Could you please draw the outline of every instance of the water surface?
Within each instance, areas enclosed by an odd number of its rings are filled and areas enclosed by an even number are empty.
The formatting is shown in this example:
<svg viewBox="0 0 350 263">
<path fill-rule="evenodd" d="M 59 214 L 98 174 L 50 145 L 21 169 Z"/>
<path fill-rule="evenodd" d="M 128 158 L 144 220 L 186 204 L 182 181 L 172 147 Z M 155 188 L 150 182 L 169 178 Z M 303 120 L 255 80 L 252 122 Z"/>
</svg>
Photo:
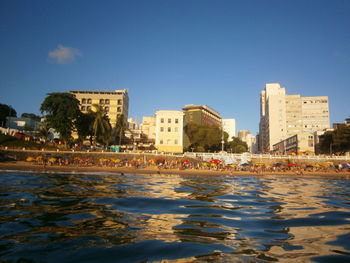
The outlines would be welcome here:
<svg viewBox="0 0 350 263">
<path fill-rule="evenodd" d="M 238 177 L 219 176 L 207 177 L 167 175 L 139 175 L 111 173 L 86 173 L 78 174 L 50 173 L 0 172 L 0 261 L 5 262 L 155 262 L 159 261 L 178 262 L 350 262 L 350 180 L 334 179 L 306 179 L 282 177 L 256 177 L 252 176 Z"/>
</svg>

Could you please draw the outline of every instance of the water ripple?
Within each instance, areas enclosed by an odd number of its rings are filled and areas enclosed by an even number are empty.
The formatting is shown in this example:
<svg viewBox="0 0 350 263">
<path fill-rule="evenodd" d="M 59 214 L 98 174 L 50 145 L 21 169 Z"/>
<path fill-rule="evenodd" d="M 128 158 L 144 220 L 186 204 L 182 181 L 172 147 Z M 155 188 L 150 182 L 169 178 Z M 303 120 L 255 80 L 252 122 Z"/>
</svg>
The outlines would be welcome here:
<svg viewBox="0 0 350 263">
<path fill-rule="evenodd" d="M 350 184 L 348 180 L 312 179 L 274 177 L 198 177 L 170 175 L 123 175 L 110 173 L 56 174 L 14 172 L 0 172 L 0 260 L 6 262 L 26 261 L 31 262 L 102 262 L 155 262 L 165 260 L 169 262 L 265 262 L 269 261 L 288 262 L 306 262 L 310 261 L 323 262 L 350 262 Z"/>
</svg>

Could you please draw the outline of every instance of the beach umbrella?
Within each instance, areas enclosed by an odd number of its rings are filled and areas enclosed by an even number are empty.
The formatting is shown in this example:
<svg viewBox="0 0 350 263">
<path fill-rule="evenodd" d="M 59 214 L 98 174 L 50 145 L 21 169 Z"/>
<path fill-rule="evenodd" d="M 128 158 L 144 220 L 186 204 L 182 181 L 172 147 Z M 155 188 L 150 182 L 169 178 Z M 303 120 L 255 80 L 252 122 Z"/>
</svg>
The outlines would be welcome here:
<svg viewBox="0 0 350 263">
<path fill-rule="evenodd" d="M 278 162 L 273 165 L 277 167 L 284 165 L 282 164 L 284 163 L 280 163 Z"/>
<path fill-rule="evenodd" d="M 186 163 L 187 164 L 191 162 L 187 159 L 186 159 L 182 161 L 184 162 L 182 163 Z"/>
<path fill-rule="evenodd" d="M 228 166 L 232 167 L 236 167 L 238 165 L 236 164 L 231 164 Z"/>
<path fill-rule="evenodd" d="M 34 161 L 34 158 L 32 157 L 27 157 L 26 160 L 27 161 L 29 162 Z"/>
<path fill-rule="evenodd" d="M 245 167 L 248 166 L 250 165 L 248 163 L 243 163 L 239 165 Z"/>
<path fill-rule="evenodd" d="M 259 166 L 263 166 L 265 164 L 263 163 L 257 163 L 254 165 Z"/>
<path fill-rule="evenodd" d="M 213 159 L 209 162 L 213 164 L 217 164 L 221 163 L 221 160 L 217 159 Z"/>
<path fill-rule="evenodd" d="M 342 163 L 341 166 L 342 164 L 342 168 L 349 169 L 350 168 L 350 164 L 348 163 Z"/>
<path fill-rule="evenodd" d="M 289 167 L 296 166 L 298 165 L 295 163 L 289 163 L 288 165 Z"/>
</svg>

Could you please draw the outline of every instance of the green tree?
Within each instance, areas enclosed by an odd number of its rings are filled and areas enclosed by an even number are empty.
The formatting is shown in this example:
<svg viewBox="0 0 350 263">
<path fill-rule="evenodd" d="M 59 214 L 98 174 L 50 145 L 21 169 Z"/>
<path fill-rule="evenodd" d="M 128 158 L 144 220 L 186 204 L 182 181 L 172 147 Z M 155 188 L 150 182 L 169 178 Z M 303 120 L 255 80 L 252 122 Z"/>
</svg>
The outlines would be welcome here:
<svg viewBox="0 0 350 263">
<path fill-rule="evenodd" d="M 228 142 L 228 144 L 227 148 L 234 153 L 239 153 L 246 152 L 248 149 L 247 143 L 245 142 L 244 142 L 237 137 L 232 137 L 232 141 Z"/>
<path fill-rule="evenodd" d="M 0 104 L 0 126 L 3 126 L 4 128 L 6 121 L 6 117 L 16 117 L 17 115 L 15 109 L 8 105 L 4 104 Z"/>
<path fill-rule="evenodd" d="M 46 144 L 49 134 L 50 134 L 49 129 L 49 128 L 45 122 L 41 124 L 38 131 L 39 133 L 40 138 L 44 141 L 44 144 Z"/>
<path fill-rule="evenodd" d="M 95 110 L 93 113 L 94 119 L 92 126 L 92 128 L 94 136 L 94 143 L 98 142 L 102 142 L 107 148 L 109 145 L 109 143 L 111 139 L 112 131 L 111 125 L 109 121 L 109 119 L 106 113 L 102 107 L 96 104 L 93 105 L 93 106 Z"/>
<path fill-rule="evenodd" d="M 93 137 L 94 136 L 93 125 L 95 117 L 95 116 L 94 112 L 89 112 L 87 113 L 80 113 L 76 121 L 76 128 L 78 135 L 78 140 L 81 142 L 83 142 L 86 137 L 89 137 L 90 141 L 90 145 L 92 145 Z"/>
<path fill-rule="evenodd" d="M 185 146 L 186 150 L 190 151 L 194 150 L 195 151 L 220 151 L 222 148 L 222 135 L 224 135 L 224 142 L 227 142 L 228 134 L 225 132 L 223 133 L 220 127 L 214 126 L 207 126 L 201 125 L 194 123 L 188 123 L 184 128 L 185 134 L 189 141 Z"/>
<path fill-rule="evenodd" d="M 350 126 L 348 126 L 344 124 L 345 125 L 338 125 L 337 129 L 333 131 L 329 131 L 325 132 L 321 137 L 320 135 L 320 141 L 317 147 L 320 152 L 319 153 L 327 154 L 340 153 L 346 152 L 350 151 Z"/>
<path fill-rule="evenodd" d="M 118 116 L 117 120 L 116 125 L 113 131 L 113 134 L 115 141 L 116 144 L 121 145 L 125 137 L 125 131 L 128 130 L 127 127 L 126 123 L 124 119 L 124 115 L 122 114 Z"/>
<path fill-rule="evenodd" d="M 47 122 L 48 126 L 54 128 L 60 135 L 60 139 L 67 143 L 71 141 L 72 137 L 72 132 L 75 126 L 75 123 L 80 113 L 79 102 L 73 94 L 67 93 L 58 93 L 49 93 L 42 103 L 40 109 L 42 113 L 46 113 L 45 117 Z"/>
</svg>

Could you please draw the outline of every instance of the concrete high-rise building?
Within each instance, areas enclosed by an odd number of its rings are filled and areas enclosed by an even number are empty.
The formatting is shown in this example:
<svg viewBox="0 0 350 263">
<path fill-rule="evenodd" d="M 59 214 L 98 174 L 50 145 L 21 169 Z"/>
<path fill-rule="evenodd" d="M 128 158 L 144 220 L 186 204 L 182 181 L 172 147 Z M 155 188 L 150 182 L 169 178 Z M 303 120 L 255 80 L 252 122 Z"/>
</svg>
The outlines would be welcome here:
<svg viewBox="0 0 350 263">
<path fill-rule="evenodd" d="M 222 119 L 222 125 L 223 129 L 227 134 L 228 132 L 229 138 L 228 136 L 228 141 L 232 141 L 232 137 L 235 137 L 236 135 L 236 124 L 235 119 Z"/>
<path fill-rule="evenodd" d="M 165 152 L 176 152 L 183 153 L 183 121 L 184 113 L 181 111 L 173 111 L 161 110 L 156 112 L 156 131 L 155 146 L 158 151 Z"/>
<path fill-rule="evenodd" d="M 302 97 L 299 95 L 287 95 L 285 89 L 281 87 L 279 83 L 270 83 L 265 85 L 265 89 L 260 94 L 260 112 L 259 135 L 259 149 L 262 153 L 273 149 L 273 145 L 286 139 L 296 134 L 303 133 L 311 133 L 329 128 L 329 115 L 328 96 Z"/>
<path fill-rule="evenodd" d="M 109 91 L 83 91 L 73 90 L 69 92 L 74 94 L 76 98 L 80 101 L 80 108 L 83 113 L 87 113 L 88 111 L 93 110 L 93 105 L 97 105 L 102 106 L 109 118 L 111 123 L 112 127 L 115 127 L 118 117 L 123 113 L 125 123 L 127 124 L 128 116 L 129 99 L 128 94 L 128 89 L 123 90 Z"/>
<path fill-rule="evenodd" d="M 272 83 L 270 84 L 266 84 L 265 89 L 260 94 L 260 118 L 259 133 L 261 136 L 261 142 L 262 152 L 272 150 L 272 146 L 276 143 L 286 138 L 287 131 L 286 130 L 286 95 L 285 88 L 283 88 L 277 83 Z"/>
</svg>

